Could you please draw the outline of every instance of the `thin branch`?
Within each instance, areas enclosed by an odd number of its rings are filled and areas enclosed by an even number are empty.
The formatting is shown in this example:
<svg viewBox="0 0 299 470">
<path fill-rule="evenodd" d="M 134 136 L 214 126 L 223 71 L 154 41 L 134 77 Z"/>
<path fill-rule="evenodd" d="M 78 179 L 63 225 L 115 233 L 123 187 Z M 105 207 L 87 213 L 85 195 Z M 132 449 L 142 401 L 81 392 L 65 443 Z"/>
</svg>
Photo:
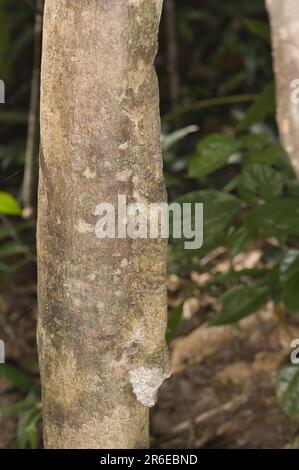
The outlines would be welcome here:
<svg viewBox="0 0 299 470">
<path fill-rule="evenodd" d="M 177 37 L 176 33 L 175 10 L 175 5 L 174 0 L 166 0 L 165 5 L 166 32 L 167 40 L 167 65 L 169 80 L 169 89 L 170 93 L 171 107 L 172 111 L 174 111 L 178 108 L 179 100 L 179 88 L 180 90 L 179 82 L 178 59 Z"/>
<path fill-rule="evenodd" d="M 244 102 L 253 101 L 257 98 L 258 94 L 245 94 L 243 95 L 235 95 L 219 97 L 197 101 L 189 105 L 184 106 L 177 110 L 173 112 L 167 114 L 163 116 L 163 121 L 170 121 L 180 116 L 200 109 L 217 106 L 224 105 L 235 104 Z"/>
</svg>

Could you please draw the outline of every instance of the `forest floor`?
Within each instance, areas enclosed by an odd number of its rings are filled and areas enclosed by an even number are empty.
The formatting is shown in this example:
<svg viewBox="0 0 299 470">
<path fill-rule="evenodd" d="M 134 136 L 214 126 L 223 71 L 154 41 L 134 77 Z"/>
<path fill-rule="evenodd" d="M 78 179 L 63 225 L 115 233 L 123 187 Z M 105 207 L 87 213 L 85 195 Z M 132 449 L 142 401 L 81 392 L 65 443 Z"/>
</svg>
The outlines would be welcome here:
<svg viewBox="0 0 299 470">
<path fill-rule="evenodd" d="M 176 337 L 170 345 L 173 374 L 161 387 L 157 404 L 151 411 L 152 448 L 298 448 L 299 424 L 289 419 L 277 403 L 275 392 L 275 382 L 279 368 L 289 359 L 290 349 L 290 337 L 275 321 L 270 304 L 256 314 L 242 320 L 238 326 L 207 327 L 206 321 L 208 315 L 215 307 L 215 299 L 207 295 L 188 298 L 184 304 L 183 319 Z M 33 270 L 28 269 L 17 274 L 14 279 L 8 283 L 0 294 L 0 337 L 6 342 L 6 359 L 17 366 L 34 368 L 36 363 L 35 331 L 37 314 L 35 275 Z M 2 418 L 0 420 L 0 448 L 15 447 L 17 422 L 16 417 Z M 11 385 L 0 379 L 0 409 L 23 397 Z M 291 327 L 293 337 L 299 337 L 299 326 L 294 323 Z"/>
</svg>

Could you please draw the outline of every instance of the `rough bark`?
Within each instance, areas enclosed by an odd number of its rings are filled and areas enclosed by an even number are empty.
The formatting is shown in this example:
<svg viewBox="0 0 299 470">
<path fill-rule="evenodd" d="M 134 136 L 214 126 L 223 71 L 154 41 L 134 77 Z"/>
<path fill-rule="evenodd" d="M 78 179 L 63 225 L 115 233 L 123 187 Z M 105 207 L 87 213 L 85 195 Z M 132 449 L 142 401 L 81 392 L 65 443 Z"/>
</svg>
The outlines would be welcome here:
<svg viewBox="0 0 299 470">
<path fill-rule="evenodd" d="M 291 162 L 298 179 L 299 177 L 299 140 L 297 135 L 299 127 L 299 104 L 292 101 L 291 97 L 293 90 L 294 80 L 299 79 L 299 9 L 298 0 L 267 0 L 267 6 L 270 18 L 272 38 L 273 54 L 276 83 L 277 107 L 277 120 L 282 142 Z"/>
<path fill-rule="evenodd" d="M 161 239 L 98 239 L 95 234 L 95 207 L 102 202 L 117 203 L 117 194 L 125 194 L 129 202 L 140 201 L 145 204 L 164 201 L 166 197 L 162 169 L 158 89 L 153 63 L 157 48 L 157 34 L 163 0 L 45 0 L 41 91 L 41 148 L 38 215 L 38 288 L 39 306 L 38 345 L 43 395 L 44 439 L 46 448 L 144 448 L 148 446 L 148 406 L 152 405 L 155 392 L 162 381 L 169 373 L 165 342 L 166 310 L 165 270 L 166 260 L 166 241 Z"/>
</svg>

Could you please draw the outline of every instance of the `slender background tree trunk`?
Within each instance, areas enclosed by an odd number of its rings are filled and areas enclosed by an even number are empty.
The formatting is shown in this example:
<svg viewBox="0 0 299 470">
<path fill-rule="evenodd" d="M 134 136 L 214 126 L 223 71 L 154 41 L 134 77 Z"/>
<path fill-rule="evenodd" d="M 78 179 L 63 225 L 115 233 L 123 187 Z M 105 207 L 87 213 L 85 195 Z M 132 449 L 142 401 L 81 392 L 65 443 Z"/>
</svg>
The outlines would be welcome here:
<svg viewBox="0 0 299 470">
<path fill-rule="evenodd" d="M 36 0 L 35 4 L 36 10 L 35 17 L 34 40 L 33 63 L 29 116 L 26 151 L 25 156 L 25 160 L 23 184 L 23 218 L 30 218 L 36 215 L 36 201 L 38 174 L 38 154 L 40 133 L 39 122 L 40 83 L 41 42 L 42 32 L 42 21 L 44 0 Z"/>
<path fill-rule="evenodd" d="M 162 170 L 158 89 L 153 63 L 157 48 L 157 34 L 163 0 L 45 0 L 41 97 L 41 147 L 38 220 L 38 286 L 39 308 L 38 343 L 43 393 L 44 433 L 45 446 L 49 448 L 146 448 L 149 444 L 148 407 L 154 404 L 157 389 L 169 372 L 165 342 L 166 310 L 165 266 L 166 262 L 166 241 L 161 239 L 98 239 L 95 233 L 96 217 L 95 210 L 98 203 L 109 202 L 116 206 L 118 194 L 125 194 L 129 202 L 162 202 L 166 198 Z"/>
<path fill-rule="evenodd" d="M 299 177 L 299 103 L 292 101 L 292 94 L 295 90 L 294 87 L 299 88 L 299 5 L 298 0 L 267 0 L 267 6 L 270 18 L 275 76 L 276 80 L 277 112 L 277 118 L 281 139 L 285 149 L 288 154 L 298 179 Z M 297 83 L 293 81 L 297 79 Z"/>
</svg>

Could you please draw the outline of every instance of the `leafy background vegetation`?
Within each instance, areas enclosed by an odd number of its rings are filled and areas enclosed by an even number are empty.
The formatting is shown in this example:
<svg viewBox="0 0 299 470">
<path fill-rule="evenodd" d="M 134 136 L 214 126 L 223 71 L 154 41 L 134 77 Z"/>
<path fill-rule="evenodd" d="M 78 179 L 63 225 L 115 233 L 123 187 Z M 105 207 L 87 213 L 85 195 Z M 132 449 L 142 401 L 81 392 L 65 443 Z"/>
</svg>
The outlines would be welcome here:
<svg viewBox="0 0 299 470">
<path fill-rule="evenodd" d="M 181 241 L 171 239 L 169 249 L 169 274 L 181 280 L 175 292 L 176 307 L 170 307 L 167 337 L 169 342 L 177 335 L 182 318 L 184 301 L 191 293 L 199 297 L 207 293 L 216 299 L 219 308 L 209 314 L 207 320 L 210 325 L 238 324 L 246 316 L 252 315 L 269 302 L 278 327 L 288 331 L 299 310 L 299 185 L 285 153 L 280 144 L 275 121 L 275 88 L 273 80 L 269 26 L 263 0 L 189 1 L 175 3 L 176 22 L 172 25 L 165 11 L 162 20 L 157 68 L 160 81 L 163 145 L 165 175 L 170 201 L 204 203 L 204 244 L 199 250 L 185 250 Z M 33 60 L 35 8 L 34 1 L 0 0 L 0 74 L 6 85 L 6 104 L 0 106 L 0 221 L 0 289 L 5 290 L 11 281 L 30 275 L 35 283 L 35 222 L 22 217 L 22 190 Z M 40 392 L 36 358 L 0 366 L 0 375 L 22 392 L 22 399 L 1 409 L 4 416 L 12 415 L 19 421 L 14 446 L 35 448 L 41 445 L 40 435 L 41 415 Z M 288 362 L 279 372 L 277 380 L 277 398 L 284 411 L 294 420 L 299 420 L 299 368 Z M 258 246 L 262 253 L 258 266 L 235 270 L 234 259 Z M 231 268 L 223 272 L 213 269 L 213 255 L 218 249 Z M 209 274 L 208 281 L 199 287 L 190 273 Z M 174 59 L 170 57 L 171 38 L 175 41 Z M 175 91 L 170 93 L 171 84 Z"/>
</svg>

